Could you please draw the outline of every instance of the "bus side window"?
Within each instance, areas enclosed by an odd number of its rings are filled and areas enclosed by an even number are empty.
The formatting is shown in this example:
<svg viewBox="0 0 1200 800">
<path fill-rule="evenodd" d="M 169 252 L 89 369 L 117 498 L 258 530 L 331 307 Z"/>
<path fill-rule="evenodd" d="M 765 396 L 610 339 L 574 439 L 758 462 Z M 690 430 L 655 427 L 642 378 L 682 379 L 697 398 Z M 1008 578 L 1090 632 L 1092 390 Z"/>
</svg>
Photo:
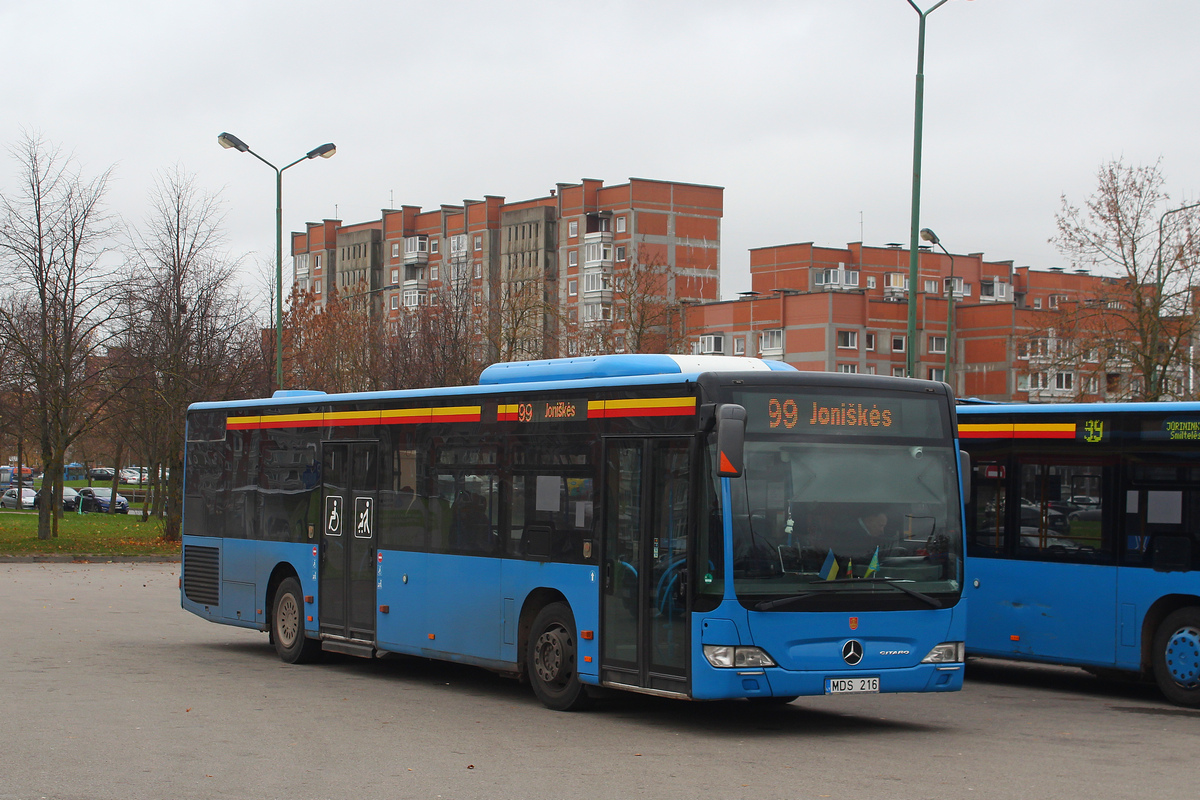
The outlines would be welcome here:
<svg viewBox="0 0 1200 800">
<path fill-rule="evenodd" d="M 1106 562 L 1111 560 L 1112 536 L 1106 525 L 1104 493 L 1101 488 L 1104 468 L 1100 463 L 1039 461 L 1021 463 L 1019 476 L 1020 504 L 1017 512 L 1019 529 L 1017 551 L 1019 556 L 1041 560 L 1085 562 Z"/>
<path fill-rule="evenodd" d="M 972 520 L 971 535 L 968 541 L 968 551 L 971 556 L 982 557 L 996 557 L 1004 554 L 1005 524 L 1007 517 L 1007 480 L 1006 459 L 979 457 L 972 466 L 974 474 L 971 482 L 972 494 L 967 510 L 968 518 Z"/>
</svg>

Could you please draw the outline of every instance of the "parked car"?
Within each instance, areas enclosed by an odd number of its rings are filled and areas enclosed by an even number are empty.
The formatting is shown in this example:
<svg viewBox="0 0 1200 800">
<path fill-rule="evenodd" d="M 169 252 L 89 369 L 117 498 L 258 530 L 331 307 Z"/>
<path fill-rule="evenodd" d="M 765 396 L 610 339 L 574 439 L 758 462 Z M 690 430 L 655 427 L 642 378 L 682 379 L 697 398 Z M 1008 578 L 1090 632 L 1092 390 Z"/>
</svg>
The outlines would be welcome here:
<svg viewBox="0 0 1200 800">
<path fill-rule="evenodd" d="M 0 497 L 0 507 L 7 509 L 17 509 L 18 488 L 8 488 Z M 20 488 L 21 496 L 21 508 L 26 509 L 33 508 L 37 497 L 37 492 L 31 488 Z"/>
<path fill-rule="evenodd" d="M 95 467 L 90 470 L 89 476 L 94 480 L 106 480 L 111 481 L 115 475 L 115 470 L 110 467 Z"/>
<path fill-rule="evenodd" d="M 77 491 L 71 487 L 63 487 L 63 495 L 62 502 L 64 511 L 77 511 L 79 499 Z M 40 503 L 41 493 L 38 492 L 33 503 L 33 508 L 40 508 Z"/>
<path fill-rule="evenodd" d="M 137 468 L 125 468 L 120 471 L 120 482 L 123 484 L 130 484 L 135 485 L 143 482 L 143 473 Z"/>
<path fill-rule="evenodd" d="M 111 489 L 106 487 L 85 487 L 78 490 L 78 500 L 82 505 L 82 511 L 86 512 L 93 511 L 107 512 L 113 497 Z M 118 493 L 115 497 L 115 509 L 117 513 L 128 513 L 128 500 Z"/>
</svg>

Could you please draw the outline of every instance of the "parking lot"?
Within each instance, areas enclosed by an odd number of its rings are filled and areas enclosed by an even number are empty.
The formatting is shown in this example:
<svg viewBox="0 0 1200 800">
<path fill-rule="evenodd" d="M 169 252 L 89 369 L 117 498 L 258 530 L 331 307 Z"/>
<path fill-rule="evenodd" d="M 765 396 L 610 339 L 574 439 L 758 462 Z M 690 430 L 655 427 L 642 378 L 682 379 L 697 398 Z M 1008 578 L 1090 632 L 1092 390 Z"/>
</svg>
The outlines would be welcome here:
<svg viewBox="0 0 1200 800">
<path fill-rule="evenodd" d="M 1200 713 L 1170 706 L 1151 687 L 1100 681 L 1075 670 L 972 661 L 963 693 L 935 696 L 901 695 L 803 698 L 781 709 L 763 709 L 744 703 L 682 703 L 621 694 L 577 715 L 547 711 L 526 687 L 480 670 L 407 658 L 367 661 L 337 656 L 314 668 L 280 664 L 263 634 L 204 622 L 178 608 L 177 564 L 21 564 L 0 565 L 4 725 L 0 727 L 0 798 L 512 797 L 951 798 L 1132 797 L 1193 798 Z"/>
</svg>

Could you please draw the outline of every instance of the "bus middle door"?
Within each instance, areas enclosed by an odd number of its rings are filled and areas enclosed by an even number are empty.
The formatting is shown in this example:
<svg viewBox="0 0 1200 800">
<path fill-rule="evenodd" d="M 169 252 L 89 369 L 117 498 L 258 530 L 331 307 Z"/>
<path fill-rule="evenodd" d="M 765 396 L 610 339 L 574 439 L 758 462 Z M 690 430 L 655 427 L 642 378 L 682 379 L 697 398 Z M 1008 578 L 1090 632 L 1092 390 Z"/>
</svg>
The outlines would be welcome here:
<svg viewBox="0 0 1200 800">
<path fill-rule="evenodd" d="M 320 589 L 319 621 L 321 633 L 336 639 L 373 642 L 375 632 L 376 561 L 377 541 L 375 508 L 378 484 L 378 445 L 374 442 L 325 442 L 323 446 L 324 504 Z"/>
<path fill-rule="evenodd" d="M 688 690 L 689 640 L 687 585 L 690 439 L 613 439 L 606 441 L 606 515 L 602 540 L 604 565 L 601 637 L 601 682 L 684 695 Z"/>
</svg>

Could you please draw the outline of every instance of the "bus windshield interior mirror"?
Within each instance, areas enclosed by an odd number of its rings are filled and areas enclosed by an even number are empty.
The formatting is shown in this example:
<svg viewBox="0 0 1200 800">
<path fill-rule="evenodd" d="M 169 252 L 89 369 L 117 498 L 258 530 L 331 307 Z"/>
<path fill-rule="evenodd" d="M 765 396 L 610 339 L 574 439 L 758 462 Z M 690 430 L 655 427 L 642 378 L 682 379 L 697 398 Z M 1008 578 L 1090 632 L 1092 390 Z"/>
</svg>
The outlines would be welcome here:
<svg viewBox="0 0 1200 800">
<path fill-rule="evenodd" d="M 724 404 L 718 407 L 717 420 L 717 441 L 718 477 L 740 477 L 744 470 L 744 452 L 746 412 L 745 408 L 736 404 Z"/>
</svg>

